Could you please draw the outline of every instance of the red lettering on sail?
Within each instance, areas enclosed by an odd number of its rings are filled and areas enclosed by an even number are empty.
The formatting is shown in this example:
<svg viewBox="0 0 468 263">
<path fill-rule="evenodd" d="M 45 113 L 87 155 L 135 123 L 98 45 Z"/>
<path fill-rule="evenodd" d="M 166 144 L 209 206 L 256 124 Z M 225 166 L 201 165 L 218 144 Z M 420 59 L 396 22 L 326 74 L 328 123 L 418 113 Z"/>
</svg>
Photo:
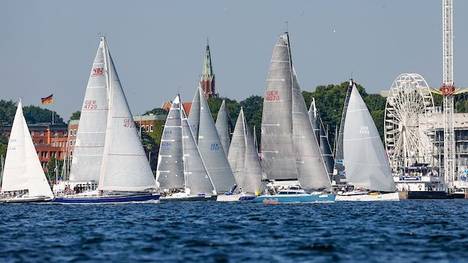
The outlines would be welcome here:
<svg viewBox="0 0 468 263">
<path fill-rule="evenodd" d="M 104 71 L 104 69 L 102 68 L 93 68 L 92 75 L 94 77 L 103 75 Z"/>
<path fill-rule="evenodd" d="M 279 92 L 276 90 L 271 90 L 273 91 L 268 91 L 267 90 L 265 99 L 268 101 L 279 101 L 280 99 Z"/>
<path fill-rule="evenodd" d="M 88 110 L 93 110 L 97 109 L 97 105 L 96 100 L 85 100 L 84 104 L 83 109 Z"/>
<path fill-rule="evenodd" d="M 133 120 L 128 118 L 127 118 L 123 120 L 123 126 L 127 128 L 134 128 L 135 126 L 135 124 Z"/>
</svg>

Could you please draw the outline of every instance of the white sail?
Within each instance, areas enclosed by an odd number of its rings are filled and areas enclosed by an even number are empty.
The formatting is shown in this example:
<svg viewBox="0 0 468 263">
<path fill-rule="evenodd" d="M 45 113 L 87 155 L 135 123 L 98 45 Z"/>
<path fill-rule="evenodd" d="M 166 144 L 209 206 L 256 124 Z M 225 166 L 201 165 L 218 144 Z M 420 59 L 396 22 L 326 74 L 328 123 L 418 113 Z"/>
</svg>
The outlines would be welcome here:
<svg viewBox="0 0 468 263">
<path fill-rule="evenodd" d="M 98 182 L 99 178 L 104 147 L 108 110 L 108 97 L 106 77 L 106 68 L 104 58 L 104 40 L 102 37 L 99 45 L 93 64 L 89 78 L 83 103 L 81 113 L 73 154 L 69 180 L 71 181 L 84 182 L 93 181 Z"/>
<path fill-rule="evenodd" d="M 231 146 L 228 153 L 228 160 L 238 186 L 243 187 L 243 178 L 245 166 L 246 148 L 245 132 L 245 128 L 243 118 L 243 112 L 242 108 L 241 108 L 234 130 L 231 143 Z"/>
<path fill-rule="evenodd" d="M 310 122 L 308 113 L 303 96 L 294 71 L 293 72 L 292 101 L 293 142 L 296 155 L 296 161 L 298 172 L 298 178 L 302 188 L 307 189 L 319 190 L 326 189 L 331 189 L 331 183 L 321 154 L 319 145 Z"/>
<path fill-rule="evenodd" d="M 290 54 L 289 39 L 288 34 L 286 33 L 280 36 L 273 50 L 270 67 L 268 74 L 264 99 L 261 132 L 262 165 L 268 179 L 273 180 L 298 180 L 298 175 L 295 161 L 296 159 L 292 139 L 292 118 L 291 114 L 292 108 L 292 63 Z"/>
<path fill-rule="evenodd" d="M 257 194 L 261 192 L 262 184 L 261 182 L 262 178 L 262 169 L 256 148 L 254 142 L 254 138 L 250 132 L 244 116 L 243 109 L 241 108 L 234 131 L 228 158 L 237 183 L 242 192 Z"/>
<path fill-rule="evenodd" d="M 345 173 L 348 183 L 356 187 L 374 191 L 393 192 L 396 190 L 388 160 L 382 143 L 379 134 L 367 107 L 354 84 L 353 84 L 347 108 L 343 134 L 343 144 Z"/>
<path fill-rule="evenodd" d="M 187 118 L 182 107 L 181 111 L 182 127 L 182 133 L 183 151 L 184 155 L 183 160 L 184 165 L 185 183 L 186 188 L 190 189 L 190 194 L 195 195 L 204 193 L 205 194 L 216 194 L 215 189 L 206 169 L 197 145 Z"/>
<path fill-rule="evenodd" d="M 109 88 L 109 98 L 110 102 L 109 107 L 104 151 L 98 189 L 102 191 L 143 191 L 157 188 L 156 183 L 141 143 L 124 93 L 111 56 L 105 41 L 104 46 L 104 52 L 108 71 L 106 73 L 108 78 Z"/>
<path fill-rule="evenodd" d="M 227 109 L 227 107 L 225 103 L 225 100 L 223 100 L 219 110 L 218 113 L 215 126 L 216 126 L 217 131 L 221 141 L 222 146 L 226 156 L 228 156 L 229 149 L 230 145 L 230 137 L 231 133 L 230 126 L 229 113 Z"/>
<path fill-rule="evenodd" d="M 28 197 L 38 197 L 43 196 L 52 198 L 54 197 L 41 165 L 22 111 L 22 104 L 20 100 L 18 105 L 11 131 L 7 151 L 5 162 L 4 172 L 2 180 L 2 192 L 28 190 Z"/>
<path fill-rule="evenodd" d="M 156 172 L 156 178 L 161 189 L 179 189 L 185 187 L 184 176 L 183 150 L 182 143 L 181 102 L 179 96 L 176 96 L 172 102 L 171 108 L 167 116 L 163 131 L 159 150 L 157 171 Z"/>
<path fill-rule="evenodd" d="M 197 87 L 197 91 L 195 94 L 191 105 L 190 112 L 188 117 L 188 121 L 190 125 L 192 132 L 196 142 L 198 143 L 198 138 L 200 119 L 200 92 L 199 94 L 198 89 Z"/>
<path fill-rule="evenodd" d="M 198 147 L 205 165 L 205 166 L 217 192 L 220 193 L 228 191 L 236 184 L 226 156 L 224 153 L 215 125 L 207 102 L 202 92 L 201 88 L 198 88 L 197 92 L 199 92 L 200 104 L 200 120 L 198 136 Z"/>
</svg>

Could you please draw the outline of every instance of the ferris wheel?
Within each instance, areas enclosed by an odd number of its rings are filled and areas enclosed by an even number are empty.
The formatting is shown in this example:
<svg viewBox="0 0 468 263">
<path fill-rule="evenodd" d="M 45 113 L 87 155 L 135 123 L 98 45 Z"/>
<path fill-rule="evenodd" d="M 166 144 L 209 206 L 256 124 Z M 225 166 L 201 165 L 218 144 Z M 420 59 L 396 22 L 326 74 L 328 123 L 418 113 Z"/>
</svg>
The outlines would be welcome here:
<svg viewBox="0 0 468 263">
<path fill-rule="evenodd" d="M 421 75 L 414 73 L 405 73 L 398 76 L 392 84 L 387 98 L 384 118 L 385 122 L 384 128 L 385 144 L 391 167 L 394 172 L 398 171 L 402 168 L 407 167 L 416 163 L 430 163 L 432 156 L 432 150 L 430 138 L 423 131 L 419 129 L 419 120 L 420 116 L 432 112 L 434 105 L 433 98 L 429 87 L 427 83 Z"/>
</svg>

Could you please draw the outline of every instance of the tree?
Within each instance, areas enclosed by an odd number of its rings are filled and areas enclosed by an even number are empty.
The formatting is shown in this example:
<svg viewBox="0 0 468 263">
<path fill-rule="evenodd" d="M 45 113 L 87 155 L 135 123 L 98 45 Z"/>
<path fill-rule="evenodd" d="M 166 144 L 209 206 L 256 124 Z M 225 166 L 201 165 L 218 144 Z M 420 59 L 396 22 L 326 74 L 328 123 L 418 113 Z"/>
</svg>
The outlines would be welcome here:
<svg viewBox="0 0 468 263">
<path fill-rule="evenodd" d="M 61 170 L 63 166 L 63 162 L 62 160 L 58 160 L 54 157 L 52 156 L 46 165 L 46 176 L 50 184 L 54 184 L 52 183 L 55 182 L 56 178 L 60 173 Z"/>
<path fill-rule="evenodd" d="M 81 115 L 81 111 L 76 111 L 74 112 L 73 112 L 70 118 L 70 120 L 79 120 Z"/>
<path fill-rule="evenodd" d="M 158 115 L 167 115 L 168 113 L 167 111 L 163 109 L 158 107 L 159 108 L 154 108 L 151 110 L 147 111 L 142 115 L 151 115 L 149 114 Z"/>
</svg>

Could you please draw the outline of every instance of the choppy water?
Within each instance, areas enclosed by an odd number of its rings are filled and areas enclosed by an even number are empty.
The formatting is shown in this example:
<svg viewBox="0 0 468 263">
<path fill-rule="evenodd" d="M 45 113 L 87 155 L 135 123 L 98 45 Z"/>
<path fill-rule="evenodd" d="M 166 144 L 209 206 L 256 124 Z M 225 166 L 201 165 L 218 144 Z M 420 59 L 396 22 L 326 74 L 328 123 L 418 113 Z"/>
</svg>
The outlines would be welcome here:
<svg viewBox="0 0 468 263">
<path fill-rule="evenodd" d="M 416 201 L 360 203 L 337 203 L 331 204 L 266 206 L 261 204 L 230 204 L 211 202 L 117 205 L 0 205 L 0 258 L 2 262 L 29 261 L 53 261 L 57 262 L 78 261 L 127 261 L 158 261 L 237 262 L 245 261 L 258 262 L 328 262 L 332 261 L 355 262 L 367 261 L 382 262 L 425 262 L 436 261 L 459 262 L 468 260 L 468 200 L 447 200 L 443 201 Z"/>
</svg>

